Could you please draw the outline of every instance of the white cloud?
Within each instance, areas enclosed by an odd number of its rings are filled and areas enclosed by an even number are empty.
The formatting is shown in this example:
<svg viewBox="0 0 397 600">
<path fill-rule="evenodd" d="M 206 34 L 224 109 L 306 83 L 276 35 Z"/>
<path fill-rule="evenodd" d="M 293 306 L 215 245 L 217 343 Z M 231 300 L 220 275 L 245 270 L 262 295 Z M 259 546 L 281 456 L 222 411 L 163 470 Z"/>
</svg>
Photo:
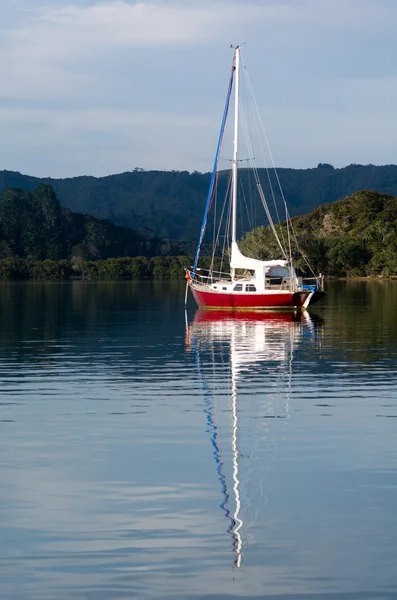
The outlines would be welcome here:
<svg viewBox="0 0 397 600">
<path fill-rule="evenodd" d="M 327 125 L 341 113 L 353 115 L 351 122 L 359 127 L 366 122 L 355 115 L 363 113 L 373 132 L 384 121 L 378 113 L 390 115 L 395 98 L 394 58 L 397 47 L 392 31 L 397 15 L 397 5 L 389 0 L 321 0 L 142 0 L 137 2 L 122 0 L 92 3 L 88 0 L 77 0 L 65 6 L 62 0 L 52 0 L 47 7 L 23 0 L 15 4 L 5 0 L 10 13 L 14 7 L 13 18 L 0 24 L 0 108 L 1 132 L 9 147 L 0 165 L 21 170 L 24 164 L 33 165 L 38 172 L 47 172 L 56 153 L 63 158 L 58 162 L 70 174 L 85 168 L 96 174 L 126 168 L 123 153 L 141 167 L 209 169 L 218 123 L 208 122 L 217 118 L 222 108 L 231 42 L 247 42 L 245 54 L 258 98 L 266 100 L 269 123 L 277 122 L 278 129 L 299 113 L 314 114 L 326 137 L 321 141 L 338 150 L 338 145 Z M 296 166 L 320 161 L 310 158 L 317 150 L 308 147 L 308 136 L 296 138 L 295 146 L 300 148 L 295 160 Z M 107 169 L 103 146 L 93 139 L 99 136 L 110 136 L 119 149 L 114 149 Z M 42 155 L 26 158 L 38 142 L 38 132 L 43 145 Z M 278 164 L 295 164 L 290 154 L 278 153 Z M 72 150 L 83 145 L 85 155 L 77 161 L 78 152 Z M 389 136 L 382 124 L 376 139 Z M 352 156 L 350 163 L 360 160 Z"/>
<path fill-rule="evenodd" d="M 351 0 L 348 4 L 343 0 L 328 0 L 321 3 L 311 0 L 280 2 L 275 0 L 259 2 L 248 0 L 244 2 L 230 1 L 183 1 L 170 2 L 152 1 L 128 2 L 124 0 L 98 3 L 87 6 L 70 5 L 66 7 L 37 11 L 20 27 L 12 32 L 10 38 L 15 44 L 17 54 L 29 50 L 28 57 L 38 59 L 71 58 L 95 47 L 125 47 L 140 48 L 146 45 L 152 46 L 204 44 L 218 41 L 231 40 L 238 31 L 244 30 L 246 25 L 260 24 L 262 31 L 268 35 L 277 24 L 280 28 L 276 34 L 282 38 L 285 34 L 291 35 L 291 31 L 281 29 L 292 25 L 296 27 L 316 25 L 322 29 L 356 27 L 362 31 L 368 27 L 391 25 L 392 11 L 385 6 L 381 9 L 381 2 L 376 4 L 364 0 Z"/>
<path fill-rule="evenodd" d="M 210 6 L 206 3 L 171 4 L 148 2 L 130 3 L 123 1 L 117 1 L 83 7 L 75 6 L 47 10 L 43 12 L 27 13 L 24 24 L 8 31 L 4 29 L 0 42 L 0 50 L 3 57 L 0 75 L 2 82 L 0 98 L 78 98 L 84 96 L 93 86 L 103 86 L 110 72 L 105 69 L 101 72 L 101 62 L 108 60 L 112 52 L 128 51 L 130 70 L 128 74 L 133 78 L 136 65 L 145 63 L 147 56 L 145 48 L 152 47 L 158 48 L 183 46 L 195 44 L 205 44 L 234 24 L 255 22 L 263 10 L 255 5 L 237 6 L 232 10 L 225 10 L 223 5 Z M 116 57 L 112 68 L 117 68 L 120 58 L 120 53 Z"/>
<path fill-rule="evenodd" d="M 234 24 L 252 22 L 263 14 L 263 8 L 254 4 L 234 5 L 232 9 L 224 4 L 190 3 L 177 4 L 158 2 L 144 2 L 130 3 L 123 0 L 114 2 L 100 3 L 85 7 L 73 6 L 49 10 L 29 20 L 24 27 L 17 29 L 11 37 L 18 47 L 18 51 L 29 50 L 29 56 L 39 59 L 44 58 L 69 58 L 73 56 L 80 56 L 82 51 L 89 51 L 93 45 L 97 47 L 125 47 L 140 48 L 146 45 L 157 46 L 199 43 L 204 44 L 227 27 Z"/>
<path fill-rule="evenodd" d="M 23 22 L 8 29 L 4 26 L 0 40 L 0 49 L 2 56 L 0 98 L 81 98 L 93 87 L 105 84 L 111 68 L 116 68 L 119 61 L 128 59 L 130 71 L 124 75 L 133 77 L 135 68 L 144 68 L 151 49 L 156 48 L 163 53 L 168 48 L 213 46 L 220 50 L 232 41 L 249 41 L 251 53 L 254 48 L 258 56 L 264 55 L 267 65 L 273 64 L 275 56 L 286 51 L 292 61 L 309 47 L 317 44 L 320 56 L 324 32 L 340 32 L 347 28 L 360 29 L 360 36 L 382 25 L 382 36 L 390 28 L 397 11 L 384 0 L 375 4 L 367 0 L 324 0 L 320 3 L 314 0 L 283 1 L 267 0 L 260 2 L 249 0 L 244 2 L 207 0 L 166 2 L 162 0 L 130 2 L 122 0 L 84 5 L 80 4 L 51 8 L 22 11 Z M 114 64 L 101 72 L 101 67 L 113 54 Z M 314 57 L 310 50 L 309 62 Z M 348 46 L 349 38 L 343 44 Z"/>
</svg>

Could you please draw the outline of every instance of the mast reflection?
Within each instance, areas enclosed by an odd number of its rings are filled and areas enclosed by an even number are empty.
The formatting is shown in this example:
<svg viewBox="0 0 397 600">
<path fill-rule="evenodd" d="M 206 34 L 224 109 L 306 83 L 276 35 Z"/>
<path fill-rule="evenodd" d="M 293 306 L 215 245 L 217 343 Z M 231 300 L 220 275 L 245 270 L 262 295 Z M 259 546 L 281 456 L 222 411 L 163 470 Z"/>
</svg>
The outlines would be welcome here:
<svg viewBox="0 0 397 600">
<path fill-rule="evenodd" d="M 293 354 L 303 335 L 314 334 L 319 320 L 306 312 L 247 312 L 205 311 L 198 309 L 190 325 L 186 317 L 186 350 L 192 353 L 195 359 L 204 405 L 203 409 L 206 420 L 223 497 L 220 505 L 228 522 L 227 531 L 231 537 L 235 568 L 241 568 L 245 543 L 243 538 L 244 522 L 242 511 L 243 498 L 241 484 L 241 455 L 239 447 L 239 420 L 244 401 L 238 406 L 238 392 L 247 393 L 254 369 L 257 380 L 263 374 L 261 367 L 266 367 L 270 376 L 287 376 L 287 384 L 283 391 L 285 410 L 284 418 L 288 419 L 291 388 Z M 226 396 L 227 410 L 221 410 L 219 405 Z M 219 423 L 225 414 L 229 415 L 227 423 Z M 258 393 L 263 397 L 268 391 Z M 260 417 L 256 414 L 252 417 L 256 420 Z M 246 456 L 252 461 L 252 456 Z"/>
</svg>

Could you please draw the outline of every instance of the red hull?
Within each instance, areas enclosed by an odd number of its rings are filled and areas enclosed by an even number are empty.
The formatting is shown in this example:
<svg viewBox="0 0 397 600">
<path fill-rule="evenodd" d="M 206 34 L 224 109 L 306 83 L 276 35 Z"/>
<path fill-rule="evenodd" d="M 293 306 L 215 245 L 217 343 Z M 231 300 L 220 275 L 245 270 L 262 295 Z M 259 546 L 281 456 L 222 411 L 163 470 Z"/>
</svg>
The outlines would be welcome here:
<svg viewBox="0 0 397 600">
<path fill-rule="evenodd" d="M 306 300 L 311 292 L 295 292 L 283 291 L 260 294 L 243 294 L 223 293 L 201 290 L 196 288 L 191 285 L 191 290 L 194 298 L 198 306 L 202 308 L 210 308 L 233 309 L 237 310 L 248 309 L 262 310 L 267 309 L 279 309 L 286 308 L 291 309 L 302 308 Z"/>
</svg>

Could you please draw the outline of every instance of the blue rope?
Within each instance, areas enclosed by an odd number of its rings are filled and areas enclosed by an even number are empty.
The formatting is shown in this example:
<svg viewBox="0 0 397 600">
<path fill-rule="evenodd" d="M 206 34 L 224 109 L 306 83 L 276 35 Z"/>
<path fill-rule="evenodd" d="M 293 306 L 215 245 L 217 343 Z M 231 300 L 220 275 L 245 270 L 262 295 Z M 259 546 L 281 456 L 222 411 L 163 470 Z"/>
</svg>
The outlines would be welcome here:
<svg viewBox="0 0 397 600">
<path fill-rule="evenodd" d="M 216 176 L 220 149 L 223 138 L 225 128 L 232 88 L 235 67 L 233 62 L 232 72 L 231 73 L 228 90 L 221 127 L 219 135 L 213 169 L 208 193 L 199 240 L 196 252 L 193 270 L 190 277 L 193 279 L 195 275 L 199 258 L 200 250 L 206 227 L 208 214 L 211 204 L 213 196 L 215 179 Z"/>
</svg>

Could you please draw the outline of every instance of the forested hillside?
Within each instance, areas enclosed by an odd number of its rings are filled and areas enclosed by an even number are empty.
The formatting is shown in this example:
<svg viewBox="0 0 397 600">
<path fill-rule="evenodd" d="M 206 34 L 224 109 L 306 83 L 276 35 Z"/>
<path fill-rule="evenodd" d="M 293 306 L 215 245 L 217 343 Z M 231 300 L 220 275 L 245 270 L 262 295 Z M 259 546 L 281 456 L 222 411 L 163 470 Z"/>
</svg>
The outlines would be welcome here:
<svg viewBox="0 0 397 600">
<path fill-rule="evenodd" d="M 293 221 L 293 227 L 296 237 L 292 236 L 292 248 L 301 268 L 307 272 L 305 261 L 298 258 L 298 246 L 315 271 L 337 276 L 397 275 L 397 197 L 365 190 L 332 204 L 325 204 L 306 215 L 295 217 Z M 259 259 L 281 258 L 279 249 L 269 228 L 259 227 L 248 233 L 240 243 L 241 250 L 248 255 Z M 277 230 L 286 238 L 286 225 L 282 224 Z"/>
<path fill-rule="evenodd" d="M 146 237 L 130 229 L 116 226 L 111 223 L 61 207 L 51 186 L 41 183 L 33 192 L 10 188 L 0 194 L 0 279 L 25 278 L 47 278 L 54 279 L 76 275 L 96 279 L 183 278 L 183 267 L 191 263 L 192 252 L 185 252 L 190 244 L 173 244 L 154 237 Z M 365 190 L 332 204 L 324 204 L 310 213 L 293 218 L 292 250 L 298 266 L 308 273 L 306 262 L 299 255 L 299 248 L 315 271 L 335 276 L 397 275 L 397 197 Z M 238 244 L 246 255 L 262 259 L 281 258 L 278 246 L 268 226 L 252 229 Z M 277 226 L 281 236 L 287 239 L 286 223 Z M 205 246 L 202 254 L 204 262 L 209 262 Z"/>
<path fill-rule="evenodd" d="M 137 169 L 131 172 L 99 178 L 85 176 L 66 179 L 35 178 L 9 171 L 0 171 L 0 191 L 12 186 L 32 191 L 42 182 L 51 184 L 63 206 L 77 212 L 87 213 L 145 233 L 149 228 L 156 237 L 174 240 L 196 240 L 199 232 L 210 178 L 210 174 L 158 171 L 145 171 Z M 319 164 L 317 168 L 300 170 L 279 168 L 278 172 L 291 216 L 307 213 L 324 203 L 331 203 L 364 188 L 397 196 L 397 166 L 351 165 L 337 170 L 327 164 Z M 250 172 L 240 168 L 240 178 L 246 189 L 255 184 L 250 179 Z M 227 184 L 229 173 L 225 171 L 219 177 L 219 198 L 223 195 Z M 269 195 L 269 184 L 266 175 L 263 180 L 264 193 Z M 248 223 L 244 223 L 244 229 L 248 231 Z M 257 210 L 258 215 L 262 215 L 264 211 Z"/>
<path fill-rule="evenodd" d="M 41 184 L 32 192 L 14 188 L 5 189 L 0 195 L 0 258 L 11 258 L 16 257 L 31 260 L 57 260 L 75 257 L 86 259 L 104 259 L 112 257 L 161 254 L 161 241 L 156 238 L 147 238 L 129 228 L 118 227 L 106 220 L 100 220 L 88 215 L 73 212 L 61 206 L 51 185 Z"/>
</svg>

